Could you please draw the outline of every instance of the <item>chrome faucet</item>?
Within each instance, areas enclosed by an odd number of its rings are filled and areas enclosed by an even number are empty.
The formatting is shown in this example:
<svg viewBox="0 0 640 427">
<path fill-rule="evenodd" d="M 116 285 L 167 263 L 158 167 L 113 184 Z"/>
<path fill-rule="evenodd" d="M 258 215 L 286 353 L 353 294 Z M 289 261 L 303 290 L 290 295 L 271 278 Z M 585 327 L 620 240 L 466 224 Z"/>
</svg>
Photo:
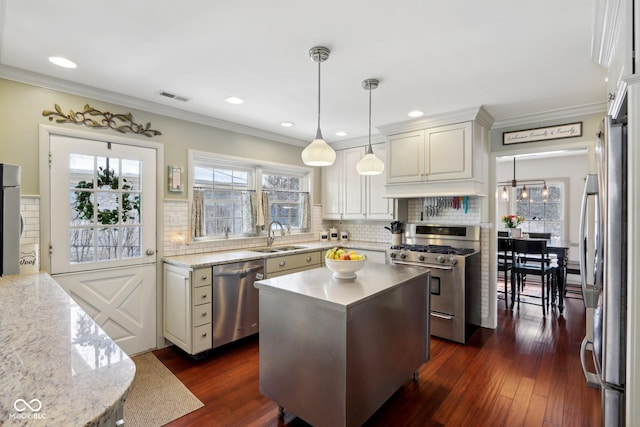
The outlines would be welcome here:
<svg viewBox="0 0 640 427">
<path fill-rule="evenodd" d="M 273 230 L 272 226 L 275 224 L 279 226 L 281 231 L 281 235 L 284 236 L 285 234 L 284 228 L 282 224 L 278 221 L 271 221 L 268 227 L 268 229 L 267 246 L 270 247 L 273 243 L 275 239 L 275 237 L 273 234 Z"/>
</svg>

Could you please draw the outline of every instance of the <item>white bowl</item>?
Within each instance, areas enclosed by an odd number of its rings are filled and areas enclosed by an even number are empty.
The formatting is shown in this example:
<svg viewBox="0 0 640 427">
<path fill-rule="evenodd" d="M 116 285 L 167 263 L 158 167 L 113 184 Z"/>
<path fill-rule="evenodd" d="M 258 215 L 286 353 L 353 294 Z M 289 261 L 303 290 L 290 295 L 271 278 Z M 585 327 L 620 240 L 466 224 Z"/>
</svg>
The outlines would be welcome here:
<svg viewBox="0 0 640 427">
<path fill-rule="evenodd" d="M 339 260 L 326 258 L 325 261 L 326 264 L 329 269 L 334 272 L 333 277 L 337 279 L 356 279 L 356 272 L 360 270 L 364 266 L 366 259 L 366 257 L 360 260 Z"/>
</svg>

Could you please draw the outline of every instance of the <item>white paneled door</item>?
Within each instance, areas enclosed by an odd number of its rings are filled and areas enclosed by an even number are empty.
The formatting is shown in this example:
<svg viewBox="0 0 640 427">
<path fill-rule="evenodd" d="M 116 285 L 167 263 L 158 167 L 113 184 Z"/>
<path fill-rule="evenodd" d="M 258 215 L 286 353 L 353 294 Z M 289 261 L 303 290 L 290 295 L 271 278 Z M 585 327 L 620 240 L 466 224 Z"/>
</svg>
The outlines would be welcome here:
<svg viewBox="0 0 640 427">
<path fill-rule="evenodd" d="M 51 134 L 49 139 L 51 164 L 50 171 L 51 241 L 50 255 L 51 275 L 127 354 L 135 354 L 156 347 L 156 149 Z"/>
</svg>

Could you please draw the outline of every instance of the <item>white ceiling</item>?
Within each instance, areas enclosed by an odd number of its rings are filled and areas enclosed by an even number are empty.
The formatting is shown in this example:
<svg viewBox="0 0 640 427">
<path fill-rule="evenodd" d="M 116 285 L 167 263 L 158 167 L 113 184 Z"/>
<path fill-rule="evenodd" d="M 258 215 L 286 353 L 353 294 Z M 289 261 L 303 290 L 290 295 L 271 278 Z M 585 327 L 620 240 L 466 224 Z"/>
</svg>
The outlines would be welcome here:
<svg viewBox="0 0 640 427">
<path fill-rule="evenodd" d="M 602 104 L 606 99 L 605 69 L 590 60 L 594 0 L 542 0 L 529 2 L 508 0 L 363 0 L 310 2 L 302 0 L 247 1 L 175 0 L 113 0 L 100 2 L 71 0 L 0 0 L 0 76 L 54 82 L 67 88 L 72 81 L 78 94 L 93 87 L 120 98 L 125 106 L 141 101 L 163 105 L 161 111 L 176 109 L 277 134 L 276 139 L 302 144 L 314 138 L 317 118 L 317 65 L 307 56 L 311 46 L 324 45 L 333 51 L 322 67 L 322 132 L 329 143 L 364 137 L 368 131 L 368 94 L 360 85 L 366 78 L 379 78 L 380 86 L 373 92 L 372 121 L 374 127 L 409 120 L 408 111 L 421 110 L 426 116 L 483 106 L 497 122 L 562 109 Z M 51 55 L 65 56 L 79 64 L 75 70 L 59 68 L 46 60 Z M 160 90 L 191 98 L 186 104 L 157 95 Z M 240 106 L 224 102 L 227 96 L 240 96 L 247 101 Z M 293 128 L 280 127 L 282 121 L 296 122 Z M 340 129 L 349 133 L 344 138 L 334 135 Z M 62 106 L 64 110 L 81 107 Z"/>
</svg>

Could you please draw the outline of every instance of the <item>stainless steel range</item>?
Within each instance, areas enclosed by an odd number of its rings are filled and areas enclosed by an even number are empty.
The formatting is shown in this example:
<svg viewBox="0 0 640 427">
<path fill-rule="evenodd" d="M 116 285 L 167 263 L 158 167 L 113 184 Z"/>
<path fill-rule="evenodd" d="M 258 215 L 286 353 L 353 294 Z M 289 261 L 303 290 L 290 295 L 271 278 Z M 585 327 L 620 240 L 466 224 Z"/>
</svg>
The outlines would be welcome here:
<svg viewBox="0 0 640 427">
<path fill-rule="evenodd" d="M 431 318 L 430 323 L 432 335 L 458 342 L 464 343 L 480 324 L 481 311 L 480 254 L 480 226 L 447 225 L 407 224 L 405 234 L 405 243 L 391 247 L 387 252 L 390 263 L 400 265 L 424 266 L 431 269 Z"/>
</svg>

